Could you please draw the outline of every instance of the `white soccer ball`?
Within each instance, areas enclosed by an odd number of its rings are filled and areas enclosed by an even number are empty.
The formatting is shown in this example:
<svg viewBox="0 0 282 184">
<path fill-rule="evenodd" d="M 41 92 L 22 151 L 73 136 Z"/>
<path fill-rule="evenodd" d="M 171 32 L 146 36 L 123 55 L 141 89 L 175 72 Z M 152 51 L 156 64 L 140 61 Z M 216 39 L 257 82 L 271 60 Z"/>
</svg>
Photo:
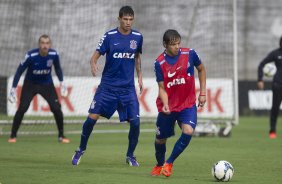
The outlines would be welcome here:
<svg viewBox="0 0 282 184">
<path fill-rule="evenodd" d="M 227 182 L 225 181 L 230 181 L 234 173 L 234 169 L 232 165 L 227 161 L 223 160 L 219 161 L 213 165 L 212 170 L 212 174 L 214 178 L 218 181 L 222 181 Z"/>
<path fill-rule="evenodd" d="M 268 77 L 270 77 L 274 76 L 275 72 L 276 74 L 277 69 L 274 63 L 268 63 L 264 66 L 263 71 L 264 75 Z"/>
</svg>

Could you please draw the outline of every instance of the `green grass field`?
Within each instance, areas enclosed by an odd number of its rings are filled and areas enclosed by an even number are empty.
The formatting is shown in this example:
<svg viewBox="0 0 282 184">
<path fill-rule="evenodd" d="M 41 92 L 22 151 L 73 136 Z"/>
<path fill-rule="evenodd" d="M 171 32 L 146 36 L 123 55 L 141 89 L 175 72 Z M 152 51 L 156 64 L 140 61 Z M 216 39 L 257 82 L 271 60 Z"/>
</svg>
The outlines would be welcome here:
<svg viewBox="0 0 282 184">
<path fill-rule="evenodd" d="M 274 140 L 268 139 L 268 117 L 242 117 L 238 126 L 234 127 L 231 138 L 205 137 L 197 137 L 193 138 L 191 143 L 186 151 L 175 161 L 173 169 L 173 174 L 170 178 L 160 177 L 151 177 L 149 173 L 155 163 L 153 142 L 154 138 L 154 133 L 141 133 L 139 143 L 136 154 L 141 166 L 137 168 L 133 168 L 126 165 L 124 158 L 127 146 L 127 133 L 96 134 L 92 134 L 87 151 L 83 157 L 79 166 L 75 167 L 71 165 L 71 158 L 74 151 L 77 147 L 79 143 L 80 135 L 68 135 L 72 142 L 64 145 L 58 143 L 55 135 L 48 136 L 44 135 L 22 136 L 18 136 L 18 142 L 14 144 L 7 143 L 7 135 L 0 137 L 0 184 L 46 184 L 54 183 L 63 184 L 85 184 L 96 183 L 111 184 L 115 183 L 128 184 L 139 184 L 172 183 L 177 184 L 184 183 L 203 184 L 216 182 L 211 175 L 211 168 L 214 162 L 225 159 L 231 162 L 235 169 L 235 173 L 232 179 L 231 183 L 262 184 L 268 183 L 273 184 L 282 184 L 282 122 L 279 118 L 278 127 L 278 138 Z M 113 129 L 128 129 L 128 126 L 122 124 L 113 126 L 105 125 L 97 125 L 96 130 Z M 175 136 L 168 141 L 167 151 L 167 155 L 170 154 L 173 145 L 180 133 L 179 130 Z M 154 128 L 154 124 L 146 124 L 141 127 L 143 129 Z"/>
</svg>

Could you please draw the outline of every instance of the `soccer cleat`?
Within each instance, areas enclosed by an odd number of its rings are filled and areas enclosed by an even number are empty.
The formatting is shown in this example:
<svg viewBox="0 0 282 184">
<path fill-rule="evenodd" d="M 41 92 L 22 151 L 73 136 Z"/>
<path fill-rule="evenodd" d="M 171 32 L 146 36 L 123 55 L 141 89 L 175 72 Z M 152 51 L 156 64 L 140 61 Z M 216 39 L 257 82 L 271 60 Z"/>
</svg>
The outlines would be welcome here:
<svg viewBox="0 0 282 184">
<path fill-rule="evenodd" d="M 70 143 L 70 140 L 68 138 L 64 137 L 59 137 L 58 141 L 61 143 Z"/>
<path fill-rule="evenodd" d="M 127 156 L 126 159 L 126 163 L 130 165 L 128 166 L 139 166 L 139 163 L 137 161 L 135 156 L 131 157 Z"/>
<path fill-rule="evenodd" d="M 162 170 L 162 166 L 154 166 L 151 172 L 151 176 L 159 176 L 160 175 Z"/>
<path fill-rule="evenodd" d="M 76 165 L 77 166 L 80 162 L 81 157 L 84 153 L 84 151 L 80 151 L 80 149 L 76 150 L 72 158 L 72 165 Z"/>
<path fill-rule="evenodd" d="M 166 161 L 162 168 L 161 174 L 167 177 L 171 177 L 170 176 L 172 173 L 172 169 L 173 163 L 168 163 Z"/>
<path fill-rule="evenodd" d="M 10 143 L 16 143 L 17 142 L 16 138 L 9 138 L 8 141 Z"/>
<path fill-rule="evenodd" d="M 275 139 L 277 136 L 275 132 L 270 132 L 269 135 L 270 140 L 271 139 Z"/>
</svg>

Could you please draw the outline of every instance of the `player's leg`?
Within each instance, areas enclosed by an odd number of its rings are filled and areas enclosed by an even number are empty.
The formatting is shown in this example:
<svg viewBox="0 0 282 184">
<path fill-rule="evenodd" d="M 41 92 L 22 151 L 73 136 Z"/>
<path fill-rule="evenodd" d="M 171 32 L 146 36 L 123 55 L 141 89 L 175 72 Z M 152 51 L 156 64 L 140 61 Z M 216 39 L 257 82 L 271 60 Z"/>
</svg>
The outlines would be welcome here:
<svg viewBox="0 0 282 184">
<path fill-rule="evenodd" d="M 50 109 L 54 116 L 56 123 L 58 131 L 58 138 L 59 142 L 64 143 L 69 143 L 70 141 L 69 139 L 65 138 L 64 133 L 64 120 L 63 113 L 61 109 L 61 105 L 58 98 L 55 88 L 53 84 L 49 84 L 51 85 L 38 85 L 39 90 L 39 94 L 45 99 L 50 107 Z"/>
<path fill-rule="evenodd" d="M 139 164 L 137 161 L 135 155 L 134 157 L 134 152 L 137 146 L 140 132 L 140 123 L 139 108 L 139 104 L 135 90 L 134 91 L 127 93 L 129 92 L 120 92 L 119 94 L 119 98 L 120 102 L 118 107 L 117 110 L 119 114 L 120 121 L 128 121 L 130 125 L 130 127 L 128 137 L 128 147 L 126 157 L 126 163 L 127 163 L 131 166 L 139 166 Z"/>
<path fill-rule="evenodd" d="M 81 157 L 84 153 L 87 147 L 88 141 L 89 138 L 98 119 L 99 119 L 100 115 L 109 119 L 117 109 L 117 99 L 115 94 L 111 92 L 100 87 L 98 87 L 93 100 L 90 106 L 89 111 L 89 115 L 83 124 L 81 137 L 80 144 L 79 148 L 75 151 L 75 153 L 72 158 L 72 164 L 74 165 L 78 165 L 80 161 Z"/>
<path fill-rule="evenodd" d="M 12 126 L 10 138 L 8 141 L 9 142 L 16 142 L 17 133 L 22 121 L 23 117 L 25 113 L 28 109 L 33 98 L 36 94 L 36 91 L 33 84 L 27 81 L 25 81 L 22 88 L 20 100 L 19 107 L 14 117 Z"/>
<path fill-rule="evenodd" d="M 91 112 L 85 121 L 82 127 L 82 131 L 80 144 L 79 149 L 81 151 L 85 151 L 87 146 L 88 140 L 98 119 L 99 119 L 99 114 L 92 113 Z"/>
<path fill-rule="evenodd" d="M 276 138 L 276 127 L 277 119 L 279 112 L 280 105 L 282 100 L 282 90 L 281 86 L 278 86 L 278 85 L 274 83 L 272 87 L 273 96 L 272 99 L 272 106 L 270 116 L 270 129 L 269 136 L 271 139 Z"/>
<path fill-rule="evenodd" d="M 167 115 L 163 113 L 159 113 L 157 118 L 156 127 L 156 137 L 154 145 L 155 147 L 155 156 L 157 163 L 153 168 L 151 172 L 151 175 L 154 176 L 159 176 L 161 173 L 163 166 L 165 162 L 166 144 L 166 139 L 174 135 L 174 127 L 176 119 L 175 117 L 175 113 L 173 113 L 169 115 Z"/>
<path fill-rule="evenodd" d="M 191 108 L 185 109 L 182 111 L 178 113 L 178 117 L 177 120 L 180 124 L 181 125 L 182 133 L 180 137 L 175 144 L 171 154 L 164 165 L 164 169 L 163 174 L 166 176 L 170 176 L 171 172 L 171 168 L 173 164 L 173 163 L 176 159 L 185 149 L 189 144 L 191 140 L 193 133 L 197 123 L 197 111 L 196 106 L 194 106 Z M 166 171 L 165 167 L 169 167 L 168 168 Z"/>
</svg>

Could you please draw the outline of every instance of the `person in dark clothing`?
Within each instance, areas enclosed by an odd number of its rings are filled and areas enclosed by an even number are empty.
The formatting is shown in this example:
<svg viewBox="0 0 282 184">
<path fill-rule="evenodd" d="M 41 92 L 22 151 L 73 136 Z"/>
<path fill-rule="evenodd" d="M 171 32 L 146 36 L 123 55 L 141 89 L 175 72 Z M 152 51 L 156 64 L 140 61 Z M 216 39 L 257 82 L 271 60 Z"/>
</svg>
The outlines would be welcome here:
<svg viewBox="0 0 282 184">
<path fill-rule="evenodd" d="M 64 143 L 70 143 L 69 139 L 64 137 L 63 120 L 63 114 L 61 109 L 61 105 L 59 101 L 53 82 L 51 73 L 53 64 L 60 83 L 61 96 L 67 96 L 67 89 L 63 82 L 63 75 L 58 54 L 55 50 L 51 48 L 51 38 L 47 35 L 41 35 L 38 41 L 39 48 L 33 49 L 27 52 L 23 61 L 18 66 L 8 98 L 8 100 L 12 103 L 16 102 L 16 88 L 23 72 L 27 69 L 21 94 L 19 106 L 17 111 L 14 117 L 10 137 L 7 141 L 11 143 L 16 143 L 17 132 L 19 128 L 25 113 L 28 109 L 33 98 L 36 94 L 40 94 L 48 103 L 53 114 L 55 118 L 59 134 L 58 136 L 59 142 Z"/>
<path fill-rule="evenodd" d="M 282 36 L 280 39 L 280 47 L 270 52 L 267 57 L 263 60 L 261 62 L 259 65 L 258 70 L 258 81 L 257 85 L 259 89 L 264 89 L 263 74 L 263 68 L 267 63 L 274 62 L 275 66 L 276 66 L 277 70 L 273 78 L 272 85 L 273 98 L 272 99 L 272 106 L 270 116 L 270 125 L 269 138 L 273 139 L 277 137 L 276 133 L 276 129 L 277 119 L 279 112 L 279 108 L 281 104 L 282 98 Z"/>
</svg>

